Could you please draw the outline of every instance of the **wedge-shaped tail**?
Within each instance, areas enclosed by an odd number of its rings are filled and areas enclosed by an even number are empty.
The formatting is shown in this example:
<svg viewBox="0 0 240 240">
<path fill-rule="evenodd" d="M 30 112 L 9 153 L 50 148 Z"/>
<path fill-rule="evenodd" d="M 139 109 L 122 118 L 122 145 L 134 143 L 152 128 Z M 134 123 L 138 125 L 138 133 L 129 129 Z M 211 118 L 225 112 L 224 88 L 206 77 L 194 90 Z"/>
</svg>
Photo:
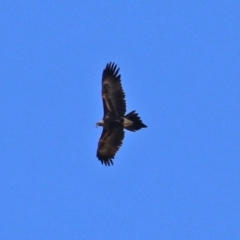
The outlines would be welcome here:
<svg viewBox="0 0 240 240">
<path fill-rule="evenodd" d="M 131 112 L 126 115 L 125 114 L 124 121 L 124 128 L 130 131 L 133 131 L 134 132 L 141 129 L 142 128 L 146 128 L 147 126 L 143 123 L 141 119 L 138 115 L 139 114 L 135 112 L 135 110 Z"/>
</svg>

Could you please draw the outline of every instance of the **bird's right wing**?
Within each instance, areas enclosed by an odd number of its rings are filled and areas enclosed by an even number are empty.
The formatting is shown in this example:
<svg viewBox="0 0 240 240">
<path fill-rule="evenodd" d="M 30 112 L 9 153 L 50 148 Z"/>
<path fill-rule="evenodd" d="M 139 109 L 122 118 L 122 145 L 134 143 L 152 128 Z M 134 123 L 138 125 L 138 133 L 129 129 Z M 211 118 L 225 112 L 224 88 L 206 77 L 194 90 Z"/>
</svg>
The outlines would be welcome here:
<svg viewBox="0 0 240 240">
<path fill-rule="evenodd" d="M 103 163 L 101 164 L 109 165 L 113 164 L 113 160 L 116 153 L 121 146 L 124 138 L 124 131 L 122 127 L 120 127 L 113 130 L 108 130 L 105 128 L 103 128 L 103 131 L 98 143 L 97 155 L 98 159 Z"/>
</svg>

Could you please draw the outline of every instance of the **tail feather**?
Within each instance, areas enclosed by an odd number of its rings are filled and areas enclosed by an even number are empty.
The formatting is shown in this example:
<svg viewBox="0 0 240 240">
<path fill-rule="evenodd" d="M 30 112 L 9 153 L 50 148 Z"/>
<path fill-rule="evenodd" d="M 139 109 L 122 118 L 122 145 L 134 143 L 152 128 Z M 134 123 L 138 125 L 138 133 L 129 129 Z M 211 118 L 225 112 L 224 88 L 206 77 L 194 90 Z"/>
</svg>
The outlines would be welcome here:
<svg viewBox="0 0 240 240">
<path fill-rule="evenodd" d="M 124 128 L 130 131 L 136 131 L 141 129 L 142 128 L 146 128 L 147 126 L 143 123 L 141 119 L 135 111 L 135 110 L 131 112 L 126 115 L 125 114 L 124 121 Z"/>
</svg>

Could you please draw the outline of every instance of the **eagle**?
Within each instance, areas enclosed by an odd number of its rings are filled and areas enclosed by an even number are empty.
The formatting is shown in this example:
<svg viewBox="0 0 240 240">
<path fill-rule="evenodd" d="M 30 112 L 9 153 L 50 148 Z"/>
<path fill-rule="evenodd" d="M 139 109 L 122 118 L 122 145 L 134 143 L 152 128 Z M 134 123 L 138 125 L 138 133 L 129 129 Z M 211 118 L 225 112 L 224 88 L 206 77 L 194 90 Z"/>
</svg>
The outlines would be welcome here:
<svg viewBox="0 0 240 240">
<path fill-rule="evenodd" d="M 102 126 L 103 130 L 100 138 L 98 144 L 97 153 L 97 157 L 101 162 L 103 164 L 107 166 L 113 165 L 113 160 L 117 151 L 118 151 L 122 144 L 124 137 L 124 129 L 134 132 L 143 128 L 148 127 L 144 124 L 136 111 L 132 111 L 125 115 L 126 111 L 125 93 L 122 87 L 121 80 L 121 76 L 119 73 L 120 68 L 115 64 L 111 62 L 106 65 L 106 66 L 102 74 L 102 92 L 103 110 L 104 112 L 102 121 L 97 122 L 97 126 Z"/>
</svg>

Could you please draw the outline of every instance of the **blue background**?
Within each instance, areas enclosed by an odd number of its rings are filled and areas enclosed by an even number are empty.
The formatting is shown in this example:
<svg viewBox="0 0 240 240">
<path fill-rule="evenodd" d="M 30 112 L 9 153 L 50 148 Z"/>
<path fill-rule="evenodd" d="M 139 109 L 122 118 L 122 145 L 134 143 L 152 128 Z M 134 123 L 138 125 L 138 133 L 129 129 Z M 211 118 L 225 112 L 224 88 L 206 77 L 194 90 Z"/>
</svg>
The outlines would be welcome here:
<svg viewBox="0 0 240 240">
<path fill-rule="evenodd" d="M 240 239 L 240 66 L 240 4 L 239 0 L 205 1 L 170 1 L 80 1 L 27 0 L 23 1 L 3 0 L 0 4 L 0 214 L 0 239 L 151 239 L 200 239 Z M 94 124 L 101 119 L 103 114 L 101 95 L 101 74 L 108 61 L 114 61 L 120 68 L 127 101 L 127 111 L 136 110 L 148 127 L 136 133 L 127 132 L 124 143 L 111 167 L 102 166 L 96 157 L 96 148 L 102 129 Z"/>
</svg>

